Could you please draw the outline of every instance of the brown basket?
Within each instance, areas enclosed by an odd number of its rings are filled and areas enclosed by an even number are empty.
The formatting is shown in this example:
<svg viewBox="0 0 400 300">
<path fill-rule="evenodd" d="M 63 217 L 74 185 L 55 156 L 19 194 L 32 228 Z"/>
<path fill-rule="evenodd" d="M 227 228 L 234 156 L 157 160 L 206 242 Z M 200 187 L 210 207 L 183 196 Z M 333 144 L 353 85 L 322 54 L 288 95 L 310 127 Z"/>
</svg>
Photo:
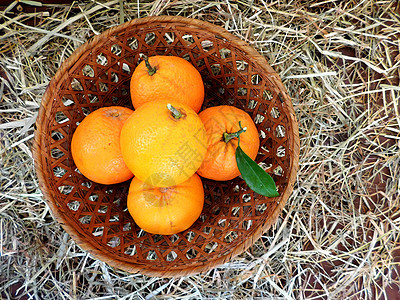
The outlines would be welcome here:
<svg viewBox="0 0 400 300">
<path fill-rule="evenodd" d="M 115 267 L 127 271 L 162 277 L 178 276 L 202 272 L 228 261 L 252 245 L 276 220 L 292 191 L 298 166 L 299 146 L 298 127 L 291 101 L 279 77 L 262 56 L 244 42 L 219 27 L 201 21 L 179 17 L 160 16 L 138 19 L 112 28 L 81 46 L 62 65 L 51 81 L 43 97 L 36 125 L 34 155 L 40 186 L 56 218 L 79 245 L 99 259 Z M 227 182 L 219 182 L 203 179 L 205 194 L 205 205 L 201 216 L 192 227 L 181 233 L 170 236 L 153 235 L 140 230 L 133 221 L 126 208 L 126 199 L 129 182 L 109 186 L 93 183 L 79 173 L 72 159 L 70 148 L 72 134 L 81 120 L 91 112 L 103 106 L 120 105 L 132 108 L 129 91 L 130 76 L 139 62 L 141 53 L 148 55 L 175 55 L 187 59 L 199 70 L 205 83 L 206 97 L 202 108 L 224 104 L 232 105 L 247 111 L 254 120 L 260 133 L 261 148 L 256 160 L 272 175 L 278 187 L 280 198 L 266 198 L 251 191 L 240 177 Z"/>
</svg>

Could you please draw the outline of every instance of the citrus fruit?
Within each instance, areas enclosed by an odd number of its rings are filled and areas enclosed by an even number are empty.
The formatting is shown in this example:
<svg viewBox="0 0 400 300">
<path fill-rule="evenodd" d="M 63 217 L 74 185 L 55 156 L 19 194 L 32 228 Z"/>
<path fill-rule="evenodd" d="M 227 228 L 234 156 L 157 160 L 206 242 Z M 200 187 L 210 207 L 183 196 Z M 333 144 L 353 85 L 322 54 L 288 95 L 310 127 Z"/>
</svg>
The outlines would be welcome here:
<svg viewBox="0 0 400 300">
<path fill-rule="evenodd" d="M 201 75 L 193 65 L 184 59 L 176 56 L 152 56 L 142 61 L 135 69 L 132 75 L 130 83 L 130 88 L 132 103 L 135 109 L 147 102 L 155 100 L 162 100 L 179 101 L 191 107 L 196 112 L 200 111 L 204 98 L 204 86 Z"/>
<path fill-rule="evenodd" d="M 94 111 L 84 118 L 75 131 L 72 138 L 71 147 L 72 156 L 76 166 L 83 175 L 92 181 L 103 184 L 113 184 L 125 181 L 133 177 L 132 173 L 123 161 L 122 154 L 120 148 L 120 134 L 123 124 L 134 111 L 127 108 L 116 106 L 111 107 L 104 107 Z"/>
<path fill-rule="evenodd" d="M 197 219 L 200 215 L 204 204 L 204 192 L 202 182 L 200 178 L 197 174 L 193 174 L 188 180 L 175 186 L 167 187 L 155 187 L 147 184 L 141 181 L 136 177 L 132 179 L 129 190 L 127 201 L 128 210 L 135 222 L 139 227 L 147 232 L 154 234 L 171 235 L 185 230 L 191 226 Z"/>
<path fill-rule="evenodd" d="M 258 152 L 260 143 L 257 129 L 251 117 L 244 111 L 232 106 L 223 105 L 208 108 L 202 111 L 199 115 L 205 127 L 207 134 L 207 152 L 202 164 L 197 172 L 201 176 L 209 179 L 218 180 L 230 180 L 240 175 L 236 162 L 235 153 L 238 143 L 238 137 L 240 134 L 240 147 L 250 158 L 254 160 Z M 239 121 L 242 127 L 247 129 L 244 131 L 240 129 Z"/>
<path fill-rule="evenodd" d="M 154 186 L 165 187 L 179 184 L 185 181 L 194 174 L 201 164 L 204 158 L 206 151 L 206 136 L 204 127 L 202 122 L 198 115 L 188 106 L 181 103 L 170 101 L 152 101 L 142 105 L 131 115 L 122 128 L 120 140 L 121 144 L 121 149 L 124 160 L 128 167 L 135 175 L 140 180 Z"/>
</svg>

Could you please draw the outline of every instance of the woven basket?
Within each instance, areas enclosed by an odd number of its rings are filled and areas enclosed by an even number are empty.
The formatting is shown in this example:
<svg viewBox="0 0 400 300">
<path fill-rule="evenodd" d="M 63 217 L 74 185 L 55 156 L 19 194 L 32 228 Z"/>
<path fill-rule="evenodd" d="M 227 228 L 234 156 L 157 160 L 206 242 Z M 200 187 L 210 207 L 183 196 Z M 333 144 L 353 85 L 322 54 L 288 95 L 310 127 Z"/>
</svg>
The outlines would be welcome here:
<svg viewBox="0 0 400 300">
<path fill-rule="evenodd" d="M 36 125 L 34 152 L 35 164 L 41 189 L 55 217 L 78 244 L 97 258 L 114 267 L 130 272 L 139 272 L 147 275 L 164 277 L 179 276 L 206 271 L 231 259 L 252 245 L 276 220 L 292 191 L 298 165 L 299 147 L 298 127 L 291 101 L 279 77 L 262 56 L 244 42 L 233 36 L 223 29 L 205 22 L 187 18 L 162 16 L 138 19 L 112 28 L 81 46 L 62 65 L 51 81 L 43 97 Z M 260 133 L 261 148 L 256 160 L 272 175 L 277 185 L 280 196 L 275 198 L 266 198 L 251 191 L 240 177 L 225 183 L 204 179 L 205 202 L 202 214 L 192 227 L 182 233 L 166 236 L 149 234 L 139 229 L 125 208 L 129 182 L 107 186 L 92 182 L 79 173 L 72 159 L 70 148 L 72 134 L 81 120 L 91 112 L 103 106 L 120 105 L 132 108 L 130 99 L 129 82 L 131 74 L 140 61 L 140 53 L 147 55 L 175 55 L 189 60 L 200 72 L 204 81 L 206 93 L 203 108 L 225 104 L 235 106 L 246 111 L 253 118 Z"/>
</svg>

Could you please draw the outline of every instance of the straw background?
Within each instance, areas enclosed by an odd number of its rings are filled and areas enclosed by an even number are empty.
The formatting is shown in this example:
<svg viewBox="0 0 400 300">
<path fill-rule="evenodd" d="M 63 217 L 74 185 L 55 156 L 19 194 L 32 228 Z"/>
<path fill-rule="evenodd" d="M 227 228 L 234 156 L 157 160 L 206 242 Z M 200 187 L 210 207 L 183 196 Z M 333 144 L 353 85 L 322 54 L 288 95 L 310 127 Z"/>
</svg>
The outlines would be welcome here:
<svg viewBox="0 0 400 300">
<path fill-rule="evenodd" d="M 400 50 L 400 5 L 394 1 L 315 1 L 297 0 L 267 1 L 263 0 L 243 1 L 222 0 L 218 1 L 159 0 L 153 1 L 77 1 L 70 4 L 48 4 L 25 0 L 4 6 L 0 13 L 0 292 L 3 299 L 399 299 L 400 241 L 400 90 L 399 82 Z M 200 275 L 166 279 L 126 273 L 112 268 L 81 250 L 62 229 L 52 215 L 38 187 L 31 150 L 35 122 L 42 95 L 59 66 L 83 42 L 111 27 L 129 20 L 150 15 L 176 15 L 199 19 L 221 26 L 247 42 L 266 58 L 280 76 L 292 99 L 300 130 L 300 168 L 294 190 L 277 223 L 248 250 L 228 263 Z"/>
</svg>

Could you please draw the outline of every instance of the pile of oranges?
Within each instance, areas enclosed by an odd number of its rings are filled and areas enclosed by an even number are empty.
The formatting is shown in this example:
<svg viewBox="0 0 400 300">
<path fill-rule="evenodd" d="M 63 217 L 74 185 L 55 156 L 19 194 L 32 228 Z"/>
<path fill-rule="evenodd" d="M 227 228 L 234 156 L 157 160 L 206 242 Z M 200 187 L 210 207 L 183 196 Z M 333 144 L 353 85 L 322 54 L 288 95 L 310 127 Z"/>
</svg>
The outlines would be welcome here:
<svg viewBox="0 0 400 300">
<path fill-rule="evenodd" d="M 201 75 L 194 66 L 182 58 L 171 56 L 155 56 L 144 59 L 137 67 L 131 77 L 130 88 L 132 103 L 135 110 L 119 106 L 103 107 L 89 114 L 78 126 L 72 137 L 71 150 L 74 161 L 80 172 L 89 179 L 100 184 L 114 184 L 126 181 L 131 179 L 127 201 L 127 209 L 138 226 L 149 233 L 166 235 L 178 233 L 190 227 L 200 215 L 204 205 L 204 192 L 201 177 L 216 180 L 230 180 L 240 175 L 235 158 L 235 152 L 240 137 L 240 147 L 252 160 L 256 157 L 259 147 L 259 136 L 254 122 L 247 113 L 235 107 L 226 105 L 211 107 L 200 111 L 204 100 L 204 86 Z"/>
</svg>

